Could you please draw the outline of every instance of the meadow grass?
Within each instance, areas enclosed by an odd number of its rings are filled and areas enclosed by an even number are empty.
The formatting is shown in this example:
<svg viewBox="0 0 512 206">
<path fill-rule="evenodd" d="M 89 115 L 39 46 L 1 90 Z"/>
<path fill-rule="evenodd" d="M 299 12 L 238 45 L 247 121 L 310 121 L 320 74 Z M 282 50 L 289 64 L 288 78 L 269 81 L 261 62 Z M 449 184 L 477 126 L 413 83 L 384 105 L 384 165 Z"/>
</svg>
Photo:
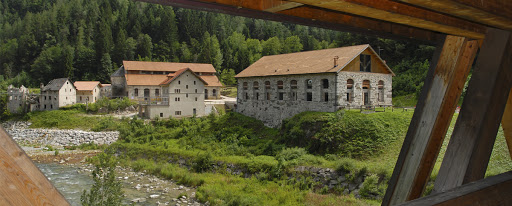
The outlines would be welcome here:
<svg viewBox="0 0 512 206">
<path fill-rule="evenodd" d="M 343 170 L 351 176 L 362 172 L 380 181 L 364 183 L 382 193 L 396 163 L 413 111 L 404 111 L 400 110 L 362 114 L 358 110 L 342 111 L 335 113 L 309 112 L 303 113 L 285 122 L 283 127 L 279 129 L 266 128 L 260 121 L 235 113 L 230 112 L 220 116 L 211 115 L 206 117 L 145 121 L 136 118 L 119 120 L 107 117 L 88 116 L 81 110 L 75 109 L 35 112 L 27 115 L 33 127 L 47 127 L 65 129 L 91 129 L 95 131 L 116 130 L 120 131 L 121 136 L 119 141 L 107 148 L 116 151 L 124 164 L 140 171 L 146 170 L 150 173 L 175 180 L 182 184 L 198 187 L 198 198 L 203 202 L 208 201 L 214 205 L 332 205 L 338 203 L 350 205 L 378 205 L 378 201 L 361 200 L 349 195 L 317 194 L 313 188 L 301 188 L 282 179 L 292 169 L 297 166 L 311 166 Z M 502 130 L 500 127 L 487 171 L 486 177 L 512 170 L 512 164 Z M 229 174 L 221 170 L 211 171 L 211 165 L 220 162 L 234 165 L 253 176 L 248 178 Z M 458 115 L 456 113 L 453 118 L 431 177 L 434 181 L 438 171 Z M 318 150 L 322 144 L 311 144 L 316 141 L 322 141 L 327 144 L 333 144 L 340 147 L 328 147 L 330 150 Z M 190 169 L 169 162 L 176 162 L 180 158 L 185 160 Z M 426 191 L 431 191 L 431 182 Z M 368 142 L 365 138 L 373 139 Z"/>
</svg>

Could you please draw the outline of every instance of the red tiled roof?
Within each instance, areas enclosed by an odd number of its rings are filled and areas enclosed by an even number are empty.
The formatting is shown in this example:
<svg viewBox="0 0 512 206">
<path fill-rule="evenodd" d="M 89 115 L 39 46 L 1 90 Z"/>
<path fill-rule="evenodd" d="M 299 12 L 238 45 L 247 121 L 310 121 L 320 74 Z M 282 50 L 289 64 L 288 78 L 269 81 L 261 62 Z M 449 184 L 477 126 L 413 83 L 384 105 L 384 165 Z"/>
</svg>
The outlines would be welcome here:
<svg viewBox="0 0 512 206">
<path fill-rule="evenodd" d="M 208 84 L 204 86 L 215 87 L 221 87 L 223 86 L 221 82 L 219 80 L 217 76 L 214 75 L 210 76 L 198 76 L 202 79 Z"/>
<path fill-rule="evenodd" d="M 76 88 L 76 90 L 81 91 L 91 91 L 98 85 L 102 86 L 100 82 L 98 81 L 77 81 L 73 83 Z"/>
<path fill-rule="evenodd" d="M 134 86 L 140 86 L 145 85 L 152 86 L 156 86 L 160 85 L 160 83 L 168 79 L 167 75 L 147 74 L 126 74 L 126 79 L 127 85 Z"/>
<path fill-rule="evenodd" d="M 123 61 L 123 65 L 126 71 L 132 70 L 149 71 L 173 71 L 175 72 L 183 68 L 190 68 L 194 72 L 202 72 L 215 73 L 216 71 L 214 67 L 210 64 L 192 63 L 185 63 L 163 62 L 156 62 L 134 61 Z"/>
<path fill-rule="evenodd" d="M 263 57 L 235 76 L 236 77 L 268 76 L 281 75 L 303 74 L 322 73 L 335 73 L 341 70 L 356 57 L 368 48 L 371 52 L 375 53 L 368 43 L 364 45 L 350 46 L 346 47 L 327 49 L 294 53 L 266 56 Z M 337 66 L 335 68 L 333 62 L 336 55 L 338 58 Z M 382 64 L 392 73 L 388 66 L 379 58 Z"/>
<path fill-rule="evenodd" d="M 189 68 L 185 68 L 180 70 L 179 70 L 172 75 L 167 75 L 168 77 L 168 79 L 160 83 L 160 85 L 165 85 L 170 83 L 174 80 L 176 79 L 182 74 L 186 71 L 190 70 L 192 74 L 202 81 L 203 81 L 204 84 L 207 85 L 207 82 L 202 79 Z"/>
</svg>

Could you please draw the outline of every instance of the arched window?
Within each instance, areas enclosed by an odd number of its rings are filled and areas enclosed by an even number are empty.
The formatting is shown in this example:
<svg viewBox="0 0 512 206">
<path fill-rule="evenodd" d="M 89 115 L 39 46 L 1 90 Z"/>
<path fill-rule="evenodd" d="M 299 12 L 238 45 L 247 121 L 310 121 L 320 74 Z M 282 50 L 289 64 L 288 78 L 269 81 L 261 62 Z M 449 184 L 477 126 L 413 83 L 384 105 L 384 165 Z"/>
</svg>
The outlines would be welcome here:
<svg viewBox="0 0 512 206">
<path fill-rule="evenodd" d="M 248 88 L 248 83 L 247 82 L 243 82 L 243 90 L 247 90 Z"/>
<path fill-rule="evenodd" d="M 265 89 L 270 89 L 271 88 L 270 81 L 265 81 Z"/>
<path fill-rule="evenodd" d="M 352 79 L 348 79 L 347 82 L 347 89 L 352 89 L 354 84 L 354 81 Z"/>
<path fill-rule="evenodd" d="M 378 83 L 378 89 L 381 90 L 384 88 L 384 81 L 380 80 Z"/>
<path fill-rule="evenodd" d="M 297 89 L 298 88 L 297 85 L 297 80 L 291 80 L 290 85 L 292 90 L 293 89 Z"/>
<path fill-rule="evenodd" d="M 160 90 L 159 89 L 155 89 L 155 96 L 158 96 L 156 97 L 160 96 Z"/>
<path fill-rule="evenodd" d="M 324 89 L 329 88 L 329 80 L 327 79 L 322 79 L 322 85 Z"/>
<path fill-rule="evenodd" d="M 150 95 L 150 91 L 147 87 L 145 90 L 144 88 L 144 97 L 149 97 Z"/>
<path fill-rule="evenodd" d="M 134 96 L 137 97 L 139 96 L 139 92 L 138 88 L 135 88 L 134 91 Z"/>
<path fill-rule="evenodd" d="M 368 80 L 364 80 L 363 83 L 363 87 L 362 85 L 363 89 L 369 89 L 370 87 L 370 81 Z"/>
<path fill-rule="evenodd" d="M 259 83 L 256 81 L 254 81 L 253 84 L 253 89 L 255 90 L 259 90 Z"/>
<path fill-rule="evenodd" d="M 277 84 L 278 89 L 283 89 L 284 88 L 284 84 L 283 81 L 278 81 Z"/>
<path fill-rule="evenodd" d="M 307 79 L 306 82 L 306 88 L 308 89 L 312 89 L 313 83 L 314 82 L 310 79 Z"/>
</svg>

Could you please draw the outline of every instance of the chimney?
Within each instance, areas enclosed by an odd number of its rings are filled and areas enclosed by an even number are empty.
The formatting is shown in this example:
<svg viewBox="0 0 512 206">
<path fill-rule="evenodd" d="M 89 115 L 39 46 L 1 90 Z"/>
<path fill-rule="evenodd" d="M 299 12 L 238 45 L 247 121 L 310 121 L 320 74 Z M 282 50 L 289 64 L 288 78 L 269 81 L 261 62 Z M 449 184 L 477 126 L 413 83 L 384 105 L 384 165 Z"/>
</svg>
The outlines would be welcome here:
<svg viewBox="0 0 512 206">
<path fill-rule="evenodd" d="M 42 83 L 40 83 L 40 89 L 42 90 L 44 88 L 44 84 Z"/>
<path fill-rule="evenodd" d="M 335 68 L 338 64 L 338 62 L 339 56 L 335 56 L 334 59 L 334 66 Z"/>
</svg>

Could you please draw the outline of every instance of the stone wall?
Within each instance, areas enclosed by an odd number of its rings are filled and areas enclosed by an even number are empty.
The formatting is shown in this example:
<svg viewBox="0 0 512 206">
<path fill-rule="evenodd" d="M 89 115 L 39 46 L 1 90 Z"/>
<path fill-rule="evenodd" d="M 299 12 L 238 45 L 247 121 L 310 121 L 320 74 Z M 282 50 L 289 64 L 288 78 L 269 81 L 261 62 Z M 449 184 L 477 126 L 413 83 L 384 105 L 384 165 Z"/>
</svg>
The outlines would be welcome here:
<svg viewBox="0 0 512 206">
<path fill-rule="evenodd" d="M 357 107 L 364 105 L 363 98 L 363 93 L 366 92 L 362 89 L 364 80 L 369 80 L 370 84 L 370 88 L 365 91 L 369 93 L 369 105 L 378 106 L 392 106 L 392 75 L 390 74 L 375 73 L 361 72 L 340 72 L 337 78 L 338 84 L 338 88 L 337 92 L 338 96 L 338 102 L 340 106 L 344 106 Z M 354 83 L 351 90 L 347 90 L 347 80 L 352 79 Z M 383 91 L 379 90 L 379 80 L 384 82 L 382 90 Z M 347 101 L 346 96 L 347 93 L 350 93 L 352 101 Z M 383 95 L 382 101 L 379 101 L 379 95 Z"/>
<path fill-rule="evenodd" d="M 280 125 L 283 119 L 289 118 L 299 113 L 306 111 L 332 112 L 336 111 L 336 102 L 335 98 L 336 90 L 336 73 L 325 73 L 323 74 L 293 75 L 287 76 L 273 76 L 261 77 L 239 78 L 238 85 L 237 112 L 263 121 L 266 126 L 272 127 L 276 127 Z M 328 81 L 328 88 L 324 88 L 323 83 L 324 78 Z M 297 88 L 292 88 L 291 81 L 297 81 Z M 278 81 L 283 81 L 283 89 L 278 88 Z M 311 89 L 308 89 L 307 84 L 308 79 L 312 81 Z M 265 86 L 266 81 L 270 82 L 270 89 Z M 308 101 L 308 93 L 311 93 L 311 101 Z M 244 82 L 247 82 L 247 89 L 244 89 Z M 258 90 L 254 86 L 255 81 L 258 85 Z M 282 100 L 279 99 L 282 94 Z"/>
<path fill-rule="evenodd" d="M 69 130 L 47 129 L 29 129 L 30 123 L 26 122 L 6 122 L 2 124 L 5 129 L 12 137 L 17 142 L 22 143 L 42 145 L 50 145 L 59 147 L 62 146 L 67 146 L 78 145 L 87 143 L 104 144 L 110 144 L 116 141 L 119 137 L 119 132 L 93 132 L 78 130 Z"/>
</svg>

